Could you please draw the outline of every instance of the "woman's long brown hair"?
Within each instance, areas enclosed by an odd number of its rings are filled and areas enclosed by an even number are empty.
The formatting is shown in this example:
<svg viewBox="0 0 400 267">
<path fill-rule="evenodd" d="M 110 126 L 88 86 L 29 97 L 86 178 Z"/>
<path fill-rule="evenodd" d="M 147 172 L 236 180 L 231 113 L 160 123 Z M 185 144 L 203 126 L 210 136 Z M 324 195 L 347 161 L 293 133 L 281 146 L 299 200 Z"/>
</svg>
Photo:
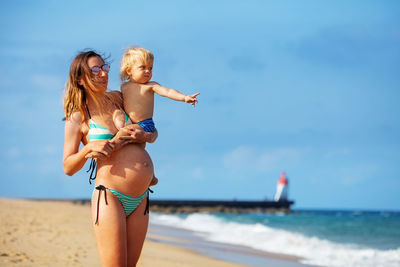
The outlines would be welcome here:
<svg viewBox="0 0 400 267">
<path fill-rule="evenodd" d="M 81 52 L 75 57 L 71 64 L 70 69 L 69 76 L 66 84 L 63 108 L 65 116 L 65 119 L 69 120 L 73 112 L 79 111 L 84 122 L 87 113 L 86 106 L 86 96 L 89 95 L 93 100 L 99 112 L 102 118 L 103 112 L 102 104 L 109 101 L 119 107 L 120 107 L 119 101 L 113 96 L 108 93 L 104 94 L 104 99 L 99 99 L 95 94 L 96 85 L 92 80 L 93 75 L 87 63 L 89 58 L 94 57 L 99 57 L 104 61 L 101 55 L 91 50 Z"/>
</svg>

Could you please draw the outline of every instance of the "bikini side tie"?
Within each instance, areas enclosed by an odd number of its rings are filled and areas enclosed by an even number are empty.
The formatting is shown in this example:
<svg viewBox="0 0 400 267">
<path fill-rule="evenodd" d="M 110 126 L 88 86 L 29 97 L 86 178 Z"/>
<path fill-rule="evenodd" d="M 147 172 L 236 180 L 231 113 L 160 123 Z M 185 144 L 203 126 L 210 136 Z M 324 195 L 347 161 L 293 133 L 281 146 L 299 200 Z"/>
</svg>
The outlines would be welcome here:
<svg viewBox="0 0 400 267">
<path fill-rule="evenodd" d="M 93 158 L 91 158 L 91 162 L 89 168 L 86 172 L 92 171 L 91 172 L 89 178 L 89 182 L 91 185 L 91 180 L 95 180 L 97 175 L 97 164 L 95 159 Z M 94 173 L 94 177 L 93 175 Z"/>
<path fill-rule="evenodd" d="M 149 188 L 148 187 L 147 197 L 146 210 L 145 208 L 144 214 L 145 216 L 148 212 L 149 214 L 149 201 L 150 203 L 149 196 L 149 192 L 154 193 L 153 190 L 152 190 Z"/>
<path fill-rule="evenodd" d="M 105 186 L 101 185 L 100 185 L 95 188 L 97 190 L 99 190 L 98 196 L 97 207 L 97 213 L 96 220 L 95 224 L 98 224 L 99 212 L 99 205 L 101 192 L 104 191 L 104 193 L 106 205 L 108 205 L 107 197 L 107 193 L 106 192 L 107 188 Z"/>
</svg>

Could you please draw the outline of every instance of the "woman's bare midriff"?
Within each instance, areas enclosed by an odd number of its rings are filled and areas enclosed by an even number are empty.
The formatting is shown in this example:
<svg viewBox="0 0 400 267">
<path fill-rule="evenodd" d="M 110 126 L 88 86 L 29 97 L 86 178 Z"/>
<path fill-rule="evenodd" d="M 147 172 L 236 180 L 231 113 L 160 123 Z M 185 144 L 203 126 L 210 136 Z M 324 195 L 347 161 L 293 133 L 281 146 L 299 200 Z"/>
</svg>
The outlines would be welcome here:
<svg viewBox="0 0 400 267">
<path fill-rule="evenodd" d="M 141 196 L 148 188 L 154 173 L 154 169 L 152 161 L 146 150 L 139 144 L 129 144 L 116 151 L 115 150 L 109 159 L 98 161 L 98 165 L 96 181 L 96 185 L 103 185 L 109 188 L 111 188 L 130 196 Z"/>
</svg>

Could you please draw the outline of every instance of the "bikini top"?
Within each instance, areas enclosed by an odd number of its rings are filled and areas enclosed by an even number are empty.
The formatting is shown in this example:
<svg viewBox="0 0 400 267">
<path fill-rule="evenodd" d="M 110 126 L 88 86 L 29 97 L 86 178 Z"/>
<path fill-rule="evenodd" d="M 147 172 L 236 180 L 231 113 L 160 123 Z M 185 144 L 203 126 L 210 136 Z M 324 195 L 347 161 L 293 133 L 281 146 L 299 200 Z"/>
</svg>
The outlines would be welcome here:
<svg viewBox="0 0 400 267">
<path fill-rule="evenodd" d="M 89 133 L 88 135 L 89 141 L 94 140 L 101 140 L 112 139 L 114 136 L 109 129 L 106 128 L 94 122 L 91 118 L 91 116 L 89 110 L 87 109 L 90 120 L 89 121 Z M 127 114 L 125 112 L 125 125 L 133 124 L 132 123 Z"/>
</svg>

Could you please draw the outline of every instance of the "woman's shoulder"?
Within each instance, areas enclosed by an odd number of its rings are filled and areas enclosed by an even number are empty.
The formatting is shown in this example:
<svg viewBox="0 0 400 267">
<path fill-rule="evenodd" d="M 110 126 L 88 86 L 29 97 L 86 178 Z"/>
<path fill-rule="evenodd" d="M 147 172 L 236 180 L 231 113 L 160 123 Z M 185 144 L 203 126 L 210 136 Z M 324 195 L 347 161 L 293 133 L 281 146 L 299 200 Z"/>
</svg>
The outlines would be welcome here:
<svg viewBox="0 0 400 267">
<path fill-rule="evenodd" d="M 123 105 L 123 101 L 122 94 L 120 91 L 111 91 L 107 94 L 109 94 L 110 98 L 114 101 L 119 105 Z"/>
<path fill-rule="evenodd" d="M 114 90 L 112 91 L 111 91 L 108 93 L 112 96 L 117 97 L 121 97 L 122 95 L 120 91 Z"/>
<path fill-rule="evenodd" d="M 67 123 L 78 124 L 80 125 L 85 119 L 85 118 L 80 111 L 75 111 L 68 117 L 70 118 L 66 118 L 66 121 Z"/>
<path fill-rule="evenodd" d="M 83 137 L 86 136 L 89 130 L 88 120 L 89 118 L 84 114 L 83 114 L 79 111 L 74 111 L 67 119 L 66 117 L 65 126 L 65 136 L 69 138 L 77 138 L 83 142 L 85 145 L 87 141 L 84 140 Z"/>
</svg>

